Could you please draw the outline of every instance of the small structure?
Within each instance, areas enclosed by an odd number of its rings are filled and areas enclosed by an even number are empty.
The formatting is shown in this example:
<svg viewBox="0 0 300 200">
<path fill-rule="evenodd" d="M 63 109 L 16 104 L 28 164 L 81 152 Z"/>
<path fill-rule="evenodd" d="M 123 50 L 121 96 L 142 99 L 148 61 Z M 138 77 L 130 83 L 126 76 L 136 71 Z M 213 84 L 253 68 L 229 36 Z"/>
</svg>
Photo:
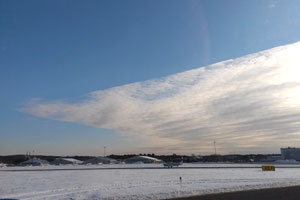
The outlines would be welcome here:
<svg viewBox="0 0 300 200">
<path fill-rule="evenodd" d="M 72 158 L 57 158 L 49 164 L 54 165 L 64 165 L 73 164 L 71 165 L 81 164 L 82 162 L 82 161 Z"/>
<path fill-rule="evenodd" d="M 262 171 L 275 171 L 275 166 L 263 166 L 261 167 Z"/>
<path fill-rule="evenodd" d="M 18 164 L 20 166 L 40 166 L 49 164 L 49 163 L 48 161 L 37 158 L 31 158 L 33 159 L 29 159 L 25 161 Z"/>
<path fill-rule="evenodd" d="M 125 160 L 125 163 L 129 164 L 133 164 L 137 163 L 141 164 L 142 163 L 162 163 L 162 160 L 159 160 L 159 159 L 147 156 L 136 156 L 129 158 Z"/>
<path fill-rule="evenodd" d="M 183 161 L 178 162 L 174 162 L 170 161 L 168 162 L 164 162 L 163 164 L 165 168 L 167 167 L 168 168 L 172 168 L 176 166 L 177 167 L 178 167 L 183 164 Z"/>
<path fill-rule="evenodd" d="M 87 160 L 82 163 L 84 164 L 117 164 L 118 162 L 117 160 L 106 157 L 95 157 L 97 158 L 92 158 Z"/>
<path fill-rule="evenodd" d="M 293 148 L 289 147 L 287 148 L 281 148 L 281 154 L 283 159 L 286 160 L 293 160 L 291 159 L 298 161 L 300 161 L 300 148 Z"/>
</svg>

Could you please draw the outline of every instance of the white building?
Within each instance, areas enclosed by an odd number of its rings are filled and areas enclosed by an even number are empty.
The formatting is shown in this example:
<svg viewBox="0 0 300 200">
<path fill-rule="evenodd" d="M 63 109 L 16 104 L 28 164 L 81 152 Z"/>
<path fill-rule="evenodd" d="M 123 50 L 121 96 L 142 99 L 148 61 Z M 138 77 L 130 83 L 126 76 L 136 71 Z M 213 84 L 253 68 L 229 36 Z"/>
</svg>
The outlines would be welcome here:
<svg viewBox="0 0 300 200">
<path fill-rule="evenodd" d="M 125 163 L 131 164 L 138 163 L 162 163 L 162 160 L 159 160 L 159 159 L 147 156 L 135 156 L 130 158 L 129 158 L 125 160 Z"/>
<path fill-rule="evenodd" d="M 33 158 L 28 160 L 27 160 L 18 164 L 20 166 L 40 166 L 49 164 L 49 163 L 48 161 L 37 158 Z"/>
<path fill-rule="evenodd" d="M 294 148 L 289 147 L 287 148 L 281 148 L 281 154 L 283 159 L 286 160 L 295 160 L 300 161 L 300 148 L 297 148 L 293 147 Z"/>
<path fill-rule="evenodd" d="M 82 161 L 72 158 L 57 158 L 49 164 L 54 165 L 65 165 L 70 164 L 74 165 L 77 164 L 81 164 L 82 162 Z"/>
<path fill-rule="evenodd" d="M 119 162 L 117 160 L 106 157 L 97 157 L 95 158 L 89 159 L 83 162 L 83 164 L 115 164 Z"/>
</svg>

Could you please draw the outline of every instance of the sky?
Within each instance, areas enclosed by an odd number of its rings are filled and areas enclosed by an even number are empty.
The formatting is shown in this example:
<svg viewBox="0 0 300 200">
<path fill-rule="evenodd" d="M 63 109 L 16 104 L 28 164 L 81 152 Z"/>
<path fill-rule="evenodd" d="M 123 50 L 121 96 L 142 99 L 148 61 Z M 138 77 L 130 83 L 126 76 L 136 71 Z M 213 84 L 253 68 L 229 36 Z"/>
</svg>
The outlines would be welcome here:
<svg viewBox="0 0 300 200">
<path fill-rule="evenodd" d="M 281 1 L 261 0 L 241 1 L 237 0 L 221 1 L 216 0 L 202 1 L 183 0 L 145 1 L 136 0 L 102 1 L 68 1 L 64 0 L 28 1 L 0 0 L 0 155 L 23 153 L 34 150 L 36 154 L 57 155 L 103 155 L 104 145 L 108 154 L 146 153 L 167 154 L 214 154 L 213 140 L 216 140 L 218 153 L 278 153 L 280 147 L 293 146 L 300 146 L 300 128 L 299 61 L 295 52 L 299 52 L 300 30 L 300 0 Z"/>
</svg>

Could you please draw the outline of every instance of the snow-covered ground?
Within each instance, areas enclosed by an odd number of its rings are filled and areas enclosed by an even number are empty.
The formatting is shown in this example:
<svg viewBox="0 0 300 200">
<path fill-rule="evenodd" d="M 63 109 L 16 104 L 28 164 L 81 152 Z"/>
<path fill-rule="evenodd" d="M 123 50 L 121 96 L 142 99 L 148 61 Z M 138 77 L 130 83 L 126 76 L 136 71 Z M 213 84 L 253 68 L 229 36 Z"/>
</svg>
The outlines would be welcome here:
<svg viewBox="0 0 300 200">
<path fill-rule="evenodd" d="M 172 169 L 143 169 L 143 167 L 160 167 L 163 165 L 99 165 L 95 166 L 92 165 L 88 166 L 53 166 L 0 168 L 0 199 L 10 198 L 17 199 L 31 199 L 35 200 L 46 199 L 113 199 L 161 199 L 213 193 L 275 187 L 296 185 L 300 185 L 300 177 L 299 168 L 277 168 L 275 172 L 263 172 L 258 168 L 224 168 L 188 169 L 184 168 Z M 125 169 L 92 170 L 74 170 L 52 171 L 6 171 L 4 170 L 23 169 L 65 169 L 94 168 L 97 167 L 121 167 Z M 215 167 L 234 166 L 250 167 L 261 166 L 257 164 L 251 165 L 244 164 L 238 165 L 234 164 L 190 164 L 185 166 L 200 166 Z M 126 169 L 130 167 L 137 167 L 142 169 Z M 181 175 L 182 182 L 178 179 Z"/>
</svg>

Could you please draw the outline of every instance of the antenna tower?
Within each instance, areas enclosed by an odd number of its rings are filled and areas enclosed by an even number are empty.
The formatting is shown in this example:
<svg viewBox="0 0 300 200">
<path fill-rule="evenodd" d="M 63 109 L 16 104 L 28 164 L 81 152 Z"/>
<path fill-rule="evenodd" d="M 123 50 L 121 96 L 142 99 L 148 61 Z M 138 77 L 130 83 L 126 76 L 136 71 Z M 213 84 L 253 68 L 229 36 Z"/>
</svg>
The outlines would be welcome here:
<svg viewBox="0 0 300 200">
<path fill-rule="evenodd" d="M 104 146 L 104 157 L 106 157 L 106 154 L 105 156 L 106 152 L 106 146 Z"/>
<path fill-rule="evenodd" d="M 214 147 L 215 155 L 217 155 L 216 146 L 216 141 L 214 139 L 213 145 L 214 143 Z"/>
</svg>

